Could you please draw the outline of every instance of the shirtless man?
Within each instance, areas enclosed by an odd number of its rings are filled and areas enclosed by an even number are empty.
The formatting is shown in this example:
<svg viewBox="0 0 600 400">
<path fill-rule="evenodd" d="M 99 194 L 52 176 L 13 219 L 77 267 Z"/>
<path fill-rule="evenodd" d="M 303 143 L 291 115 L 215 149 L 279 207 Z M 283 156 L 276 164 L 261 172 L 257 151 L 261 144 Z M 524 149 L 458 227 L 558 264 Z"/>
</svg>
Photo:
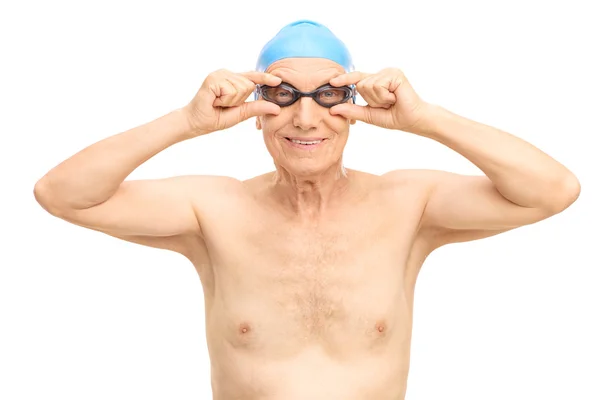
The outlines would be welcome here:
<svg viewBox="0 0 600 400">
<path fill-rule="evenodd" d="M 190 103 L 146 124 L 97 142 L 56 166 L 36 183 L 34 193 L 39 203 L 54 217 L 128 241 L 182 253 L 195 267 L 203 284 L 213 397 L 217 400 L 333 400 L 404 400 L 409 367 L 414 287 L 422 263 L 433 250 L 449 243 L 476 240 L 540 221 L 564 210 L 577 199 L 580 189 L 578 179 L 564 166 L 530 144 L 510 134 L 460 116 L 420 99 L 401 70 L 387 69 L 372 75 L 353 70 L 344 46 L 326 27 L 309 21 L 288 25 L 263 49 L 257 71 L 237 74 L 223 69 L 209 74 Z M 125 180 L 134 169 L 170 145 L 231 127 L 253 116 L 276 166 L 274 171 L 243 181 L 223 176 L 184 176 L 153 180 Z M 486 175 L 466 176 L 435 170 L 395 170 L 379 176 L 343 167 L 342 158 L 350 127 L 356 120 L 393 130 L 399 130 L 437 140 L 472 161 Z M 365 99 L 369 106 L 353 105 L 355 90 Z M 311 97 L 305 94 L 329 83 Z M 255 90 L 257 100 L 245 102 Z M 319 142 L 315 144 L 300 144 L 292 140 Z"/>
</svg>

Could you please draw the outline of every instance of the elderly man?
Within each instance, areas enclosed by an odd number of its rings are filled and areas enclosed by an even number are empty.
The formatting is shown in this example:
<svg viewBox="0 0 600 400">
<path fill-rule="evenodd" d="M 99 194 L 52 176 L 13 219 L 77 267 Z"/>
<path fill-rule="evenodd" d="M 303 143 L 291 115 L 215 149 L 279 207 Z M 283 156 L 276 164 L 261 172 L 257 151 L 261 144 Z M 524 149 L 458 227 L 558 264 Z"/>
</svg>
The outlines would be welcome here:
<svg viewBox="0 0 600 400">
<path fill-rule="evenodd" d="M 56 166 L 36 183 L 34 193 L 39 203 L 54 217 L 128 241 L 181 253 L 193 263 L 201 279 L 205 298 L 208 347 L 212 366 L 211 379 L 214 399 L 359 400 L 400 400 L 405 398 L 411 339 L 413 297 L 416 278 L 426 257 L 439 246 L 483 238 L 536 222 L 561 212 L 577 199 L 580 189 L 578 179 L 564 166 L 530 144 L 510 134 L 460 116 L 420 99 L 400 69 L 385 69 L 375 75 L 355 71 L 346 46 L 326 27 L 311 21 L 299 21 L 284 27 L 261 51 L 256 72 L 238 73 L 222 70 L 209 74 L 190 104 L 146 124 L 95 143 Z M 253 116 L 275 165 L 275 170 L 244 181 L 222 176 L 183 176 L 153 180 L 124 180 L 136 167 L 173 144 L 228 128 Z M 343 167 L 342 158 L 350 127 L 356 120 L 433 139 L 460 153 L 483 171 L 483 176 L 465 176 L 436 170 L 394 170 L 380 176 Z M 357 92 L 367 101 L 366 107 L 354 104 Z M 254 93 L 255 101 L 245 101 Z"/>
</svg>

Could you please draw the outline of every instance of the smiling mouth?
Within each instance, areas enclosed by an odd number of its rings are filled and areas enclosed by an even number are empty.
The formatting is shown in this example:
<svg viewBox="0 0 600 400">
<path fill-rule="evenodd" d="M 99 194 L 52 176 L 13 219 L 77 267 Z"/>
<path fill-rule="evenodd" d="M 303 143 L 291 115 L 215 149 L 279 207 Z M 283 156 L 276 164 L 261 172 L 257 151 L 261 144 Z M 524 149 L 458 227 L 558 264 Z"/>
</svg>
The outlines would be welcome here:
<svg viewBox="0 0 600 400">
<path fill-rule="evenodd" d="M 301 140 L 293 139 L 286 137 L 285 138 L 285 139 L 291 142 L 296 144 L 308 146 L 311 145 L 315 145 L 320 143 L 327 139 L 324 139 L 326 138 L 315 140 Z"/>
</svg>

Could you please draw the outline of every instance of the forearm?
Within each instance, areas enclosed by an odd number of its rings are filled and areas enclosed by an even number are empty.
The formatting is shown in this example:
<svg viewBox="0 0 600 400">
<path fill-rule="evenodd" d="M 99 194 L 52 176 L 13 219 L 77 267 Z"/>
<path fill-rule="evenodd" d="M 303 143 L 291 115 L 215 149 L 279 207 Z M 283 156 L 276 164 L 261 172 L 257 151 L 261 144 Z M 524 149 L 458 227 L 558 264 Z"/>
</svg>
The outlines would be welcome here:
<svg viewBox="0 0 600 400">
<path fill-rule="evenodd" d="M 427 120 L 419 134 L 437 141 L 454 150 L 468 159 L 485 173 L 504 197 L 516 204 L 526 207 L 547 208 L 552 210 L 561 209 L 571 203 L 579 193 L 579 183 L 576 177 L 563 165 L 531 144 L 513 135 L 495 128 L 457 115 L 437 105 L 432 105 Z"/>
<path fill-rule="evenodd" d="M 182 110 L 178 109 L 150 122 L 104 139 L 82 150 L 53 168 L 37 182 L 34 191 L 37 199 L 50 207 L 83 209 L 102 203 L 111 197 L 128 175 L 147 160 L 170 146 L 189 138 L 191 133 L 189 123 Z"/>
</svg>

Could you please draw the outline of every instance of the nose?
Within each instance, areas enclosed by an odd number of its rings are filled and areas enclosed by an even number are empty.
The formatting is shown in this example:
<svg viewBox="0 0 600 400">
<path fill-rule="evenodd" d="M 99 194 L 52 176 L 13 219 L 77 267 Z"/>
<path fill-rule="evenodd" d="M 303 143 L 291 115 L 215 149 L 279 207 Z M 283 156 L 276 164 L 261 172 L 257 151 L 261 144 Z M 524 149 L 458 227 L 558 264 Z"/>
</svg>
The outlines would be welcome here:
<svg viewBox="0 0 600 400">
<path fill-rule="evenodd" d="M 302 97 L 291 107 L 294 107 L 294 113 L 293 122 L 294 126 L 303 130 L 309 130 L 318 127 L 321 121 L 321 108 L 311 97 Z"/>
</svg>

